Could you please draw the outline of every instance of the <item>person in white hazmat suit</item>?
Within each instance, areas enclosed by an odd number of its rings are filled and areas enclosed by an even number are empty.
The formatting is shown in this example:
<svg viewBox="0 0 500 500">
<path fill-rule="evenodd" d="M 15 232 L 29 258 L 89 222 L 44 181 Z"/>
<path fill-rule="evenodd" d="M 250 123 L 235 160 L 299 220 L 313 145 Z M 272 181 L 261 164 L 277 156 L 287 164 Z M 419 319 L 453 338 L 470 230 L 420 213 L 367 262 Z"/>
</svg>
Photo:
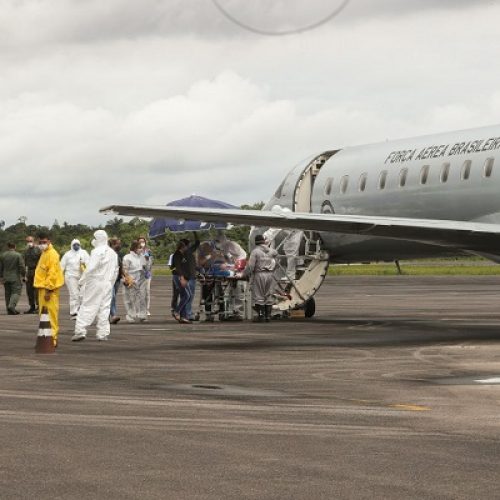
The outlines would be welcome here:
<svg viewBox="0 0 500 500">
<path fill-rule="evenodd" d="M 269 242 L 271 248 L 275 249 L 275 240 L 278 235 L 284 231 L 280 228 L 270 227 L 263 233 L 264 238 Z M 282 207 L 279 205 L 274 205 L 271 209 L 271 211 L 278 215 L 291 213 L 293 211 L 287 207 Z"/>
<path fill-rule="evenodd" d="M 109 247 L 107 233 L 103 230 L 97 230 L 92 241 L 93 249 L 91 253 L 89 263 L 80 280 L 83 289 L 82 302 L 77 316 L 74 334 L 71 341 L 79 341 L 86 338 L 87 330 L 96 319 L 96 336 L 98 340 L 107 340 L 110 333 L 109 317 L 113 288 L 119 271 L 118 257 L 115 251 Z"/>
<path fill-rule="evenodd" d="M 296 270 L 299 259 L 300 248 L 304 237 L 304 232 L 301 230 L 290 230 L 283 243 L 283 250 L 285 254 L 287 259 L 287 263 L 286 274 L 289 280 L 296 280 Z"/>
<path fill-rule="evenodd" d="M 270 242 L 271 248 L 276 248 L 275 240 L 279 236 L 283 238 L 280 246 L 286 257 L 287 262 L 286 275 L 289 280 L 294 280 L 296 277 L 296 269 L 301 246 L 304 236 L 304 232 L 301 230 L 296 230 L 282 229 L 271 227 L 264 234 L 265 239 Z M 293 212 L 288 208 L 275 205 L 272 208 L 272 212 L 285 214 Z"/>
<path fill-rule="evenodd" d="M 232 264 L 236 262 L 237 260 L 246 259 L 247 255 L 246 251 L 236 242 L 228 239 L 226 235 L 220 230 L 218 230 L 215 240 L 215 248 L 224 254 L 228 262 Z"/>
<path fill-rule="evenodd" d="M 74 238 L 71 243 L 71 249 L 65 253 L 60 262 L 61 267 L 64 274 L 65 282 L 68 289 L 69 295 L 70 315 L 72 319 L 76 319 L 77 314 L 80 306 L 81 298 L 81 290 L 79 282 L 82 275 L 89 262 L 90 257 L 87 251 L 81 248 L 80 240 Z"/>
</svg>

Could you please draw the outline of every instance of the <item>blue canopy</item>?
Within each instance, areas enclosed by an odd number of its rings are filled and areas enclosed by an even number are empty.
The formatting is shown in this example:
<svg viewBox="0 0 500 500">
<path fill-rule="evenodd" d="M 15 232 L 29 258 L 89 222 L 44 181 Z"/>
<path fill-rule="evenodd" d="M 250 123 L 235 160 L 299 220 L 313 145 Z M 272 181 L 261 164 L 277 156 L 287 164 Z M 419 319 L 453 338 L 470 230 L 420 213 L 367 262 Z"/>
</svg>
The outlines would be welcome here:
<svg viewBox="0 0 500 500">
<path fill-rule="evenodd" d="M 201 221 L 180 221 L 176 219 L 156 218 L 151 223 L 149 233 L 150 238 L 155 238 L 163 235 L 168 230 L 174 232 L 194 231 L 201 230 L 207 230 L 212 228 L 221 229 L 227 229 L 227 223 L 205 223 Z M 234 209 L 239 207 L 217 200 L 214 200 L 199 196 L 191 195 L 189 197 L 173 201 L 167 204 L 167 206 L 191 207 L 204 208 L 227 208 Z"/>
</svg>

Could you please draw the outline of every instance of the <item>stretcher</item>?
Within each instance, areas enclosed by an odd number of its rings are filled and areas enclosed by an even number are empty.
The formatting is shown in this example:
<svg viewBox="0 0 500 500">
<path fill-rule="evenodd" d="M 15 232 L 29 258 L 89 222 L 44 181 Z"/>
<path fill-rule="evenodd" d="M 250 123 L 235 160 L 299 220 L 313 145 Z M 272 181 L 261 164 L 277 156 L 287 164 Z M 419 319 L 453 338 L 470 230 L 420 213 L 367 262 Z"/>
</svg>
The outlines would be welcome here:
<svg viewBox="0 0 500 500">
<path fill-rule="evenodd" d="M 206 273 L 197 275 L 197 280 L 200 286 L 200 296 L 198 316 L 203 321 L 212 322 L 216 317 L 221 321 L 241 321 L 248 318 L 248 310 L 251 306 L 247 291 L 247 282 L 234 275 L 222 275 Z"/>
</svg>

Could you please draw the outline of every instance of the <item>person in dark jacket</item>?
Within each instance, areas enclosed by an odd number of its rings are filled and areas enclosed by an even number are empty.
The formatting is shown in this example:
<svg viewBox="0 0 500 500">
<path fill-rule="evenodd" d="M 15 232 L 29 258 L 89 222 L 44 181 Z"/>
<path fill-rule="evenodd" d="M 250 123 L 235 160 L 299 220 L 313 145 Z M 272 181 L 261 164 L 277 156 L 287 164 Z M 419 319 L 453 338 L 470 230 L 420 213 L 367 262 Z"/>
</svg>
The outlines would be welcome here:
<svg viewBox="0 0 500 500">
<path fill-rule="evenodd" d="M 25 311 L 25 314 L 36 314 L 38 311 L 38 294 L 34 286 L 34 281 L 35 271 L 42 252 L 39 247 L 35 244 L 33 236 L 26 236 L 26 249 L 24 253 L 24 259 L 26 267 L 26 291 L 29 303 L 29 309 Z"/>
<path fill-rule="evenodd" d="M 110 310 L 110 324 L 116 324 L 121 320 L 117 313 L 117 297 L 121 282 L 122 277 L 123 279 L 122 265 L 123 257 L 121 253 L 121 239 L 114 237 L 109 240 L 109 246 L 117 253 L 118 259 L 119 270 L 118 275 L 113 288 L 112 298 Z"/>
<path fill-rule="evenodd" d="M 200 241 L 196 232 L 192 232 L 196 241 L 192 242 L 188 238 L 180 240 L 185 244 L 185 255 L 189 271 L 187 276 L 190 297 L 187 306 L 187 316 L 191 321 L 196 320 L 192 310 L 192 305 L 194 300 L 196 287 L 196 275 L 197 271 L 196 266 L 196 251 L 200 245 Z"/>
<path fill-rule="evenodd" d="M 186 244 L 182 241 L 177 244 L 177 248 L 173 255 L 172 264 L 173 282 L 179 296 L 179 300 L 175 306 L 174 318 L 181 323 L 186 324 L 190 324 L 191 320 L 189 319 L 187 307 L 191 299 L 191 295 L 189 286 L 190 268 L 186 252 L 187 248 Z"/>
<path fill-rule="evenodd" d="M 169 258 L 168 265 L 172 272 L 172 288 L 171 309 L 171 313 L 174 318 L 178 319 L 176 311 L 179 300 L 180 293 L 178 287 L 176 286 L 175 275 L 175 269 L 173 259 L 174 254 L 171 254 Z"/>
<path fill-rule="evenodd" d="M 25 278 L 26 270 L 24 260 L 21 254 L 16 251 L 16 245 L 10 241 L 7 245 L 8 250 L 1 255 L 0 256 L 0 282 L 4 285 L 5 293 L 5 299 L 8 315 L 16 315 L 20 313 L 16 309 L 22 290 L 22 282 Z"/>
</svg>

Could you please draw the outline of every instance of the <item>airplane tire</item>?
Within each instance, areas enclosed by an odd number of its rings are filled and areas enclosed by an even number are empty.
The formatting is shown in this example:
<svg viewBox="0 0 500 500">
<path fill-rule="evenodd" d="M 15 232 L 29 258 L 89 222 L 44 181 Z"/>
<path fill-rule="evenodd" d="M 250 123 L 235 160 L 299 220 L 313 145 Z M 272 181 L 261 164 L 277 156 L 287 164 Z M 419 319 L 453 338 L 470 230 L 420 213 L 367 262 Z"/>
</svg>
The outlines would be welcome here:
<svg viewBox="0 0 500 500">
<path fill-rule="evenodd" d="M 315 302 L 314 298 L 310 298 L 305 302 L 304 307 L 304 313 L 306 318 L 310 318 L 314 316 L 316 308 Z"/>
</svg>

